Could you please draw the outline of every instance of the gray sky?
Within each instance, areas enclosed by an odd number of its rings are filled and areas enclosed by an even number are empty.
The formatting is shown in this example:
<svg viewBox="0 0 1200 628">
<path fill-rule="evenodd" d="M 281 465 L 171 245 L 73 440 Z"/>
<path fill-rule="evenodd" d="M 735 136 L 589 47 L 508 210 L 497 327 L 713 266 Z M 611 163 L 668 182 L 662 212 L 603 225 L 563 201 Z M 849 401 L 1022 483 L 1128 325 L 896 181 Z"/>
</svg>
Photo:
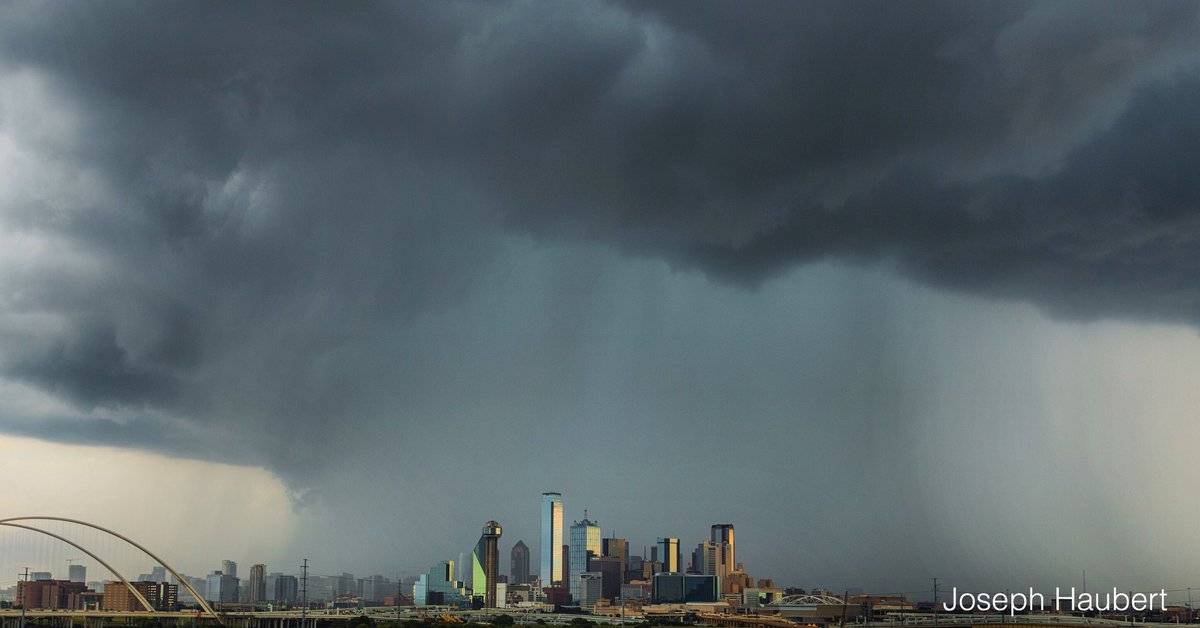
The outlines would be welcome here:
<svg viewBox="0 0 1200 628">
<path fill-rule="evenodd" d="M 936 575 L 962 586 L 1070 585 L 1087 568 L 1090 582 L 1130 588 L 1200 585 L 1189 559 L 1200 547 L 1182 521 L 1196 521 L 1191 454 L 1200 365 L 1198 176 L 1200 21 L 1193 3 L 823 3 L 660 5 L 531 3 L 322 5 L 90 4 L 16 3 L 0 6 L 0 448 L 49 461 L 61 492 L 23 498 L 37 507 L 113 521 L 152 536 L 154 520 L 71 499 L 70 462 L 81 455 L 116 474 L 156 468 L 186 478 L 244 476 L 245 483 L 212 481 L 195 499 L 162 505 L 176 519 L 200 502 L 226 514 L 242 540 L 205 539 L 176 550 L 189 570 L 211 569 L 221 557 L 289 564 L 305 553 L 333 571 L 414 572 L 470 547 L 488 518 L 505 524 L 504 548 L 522 537 L 537 555 L 537 494 L 562 490 L 569 520 L 588 512 L 637 547 L 669 534 L 692 547 L 715 521 L 736 523 L 740 555 L 752 575 L 798 584 L 914 592 Z"/>
</svg>

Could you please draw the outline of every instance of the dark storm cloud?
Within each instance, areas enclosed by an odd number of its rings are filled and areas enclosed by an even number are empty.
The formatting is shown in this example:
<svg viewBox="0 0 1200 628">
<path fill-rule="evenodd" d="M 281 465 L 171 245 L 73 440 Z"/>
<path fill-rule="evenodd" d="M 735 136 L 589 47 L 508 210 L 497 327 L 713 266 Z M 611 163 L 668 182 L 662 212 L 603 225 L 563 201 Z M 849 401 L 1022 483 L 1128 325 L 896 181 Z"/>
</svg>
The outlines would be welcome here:
<svg viewBox="0 0 1200 628">
<path fill-rule="evenodd" d="M 31 382 L 68 397 L 86 407 L 102 403 L 168 403 L 174 394 L 175 382 L 167 375 L 154 368 L 155 360 L 148 360 L 146 365 L 133 364 L 126 350 L 118 344 L 113 327 L 91 328 L 85 327 L 74 330 L 71 338 L 60 338 L 41 352 L 16 361 L 7 368 L 7 374 L 14 378 Z"/>
<path fill-rule="evenodd" d="M 1195 323 L 1200 312 L 1200 294 L 1190 279 L 1200 267 L 1196 252 L 1199 243 L 1200 167 L 1190 156 L 1200 149 L 1200 126 L 1190 112 L 1200 105 L 1200 81 L 1182 77 L 1143 89 L 1110 129 L 1073 150 L 1054 173 L 1038 177 L 998 176 L 967 182 L 940 183 L 922 171 L 900 170 L 869 189 L 853 193 L 841 206 L 796 212 L 777 228 L 737 245 L 702 245 L 690 249 L 687 255 L 709 270 L 742 280 L 754 280 L 773 269 L 821 255 L 891 255 L 911 274 L 938 285 L 1037 302 L 1063 315 L 1090 318 L 1106 315 L 1149 316 Z"/>
<path fill-rule="evenodd" d="M 792 264 L 828 256 L 897 259 L 909 273 L 937 284 L 1038 302 L 1074 315 L 1147 315 L 1194 321 L 1195 215 L 1196 84 L 1193 78 L 1197 8 L 1185 3 L 1113 5 L 924 4 L 637 5 L 382 5 L 283 11 L 276 6 L 11 4 L 5 10 L 2 61 L 9 72 L 36 71 L 81 120 L 77 138 L 35 148 L 101 173 L 112 200 L 47 216 L 56 200 L 5 209 L 14 225 L 53 232 L 111 265 L 99 279 L 50 275 L 23 288 L 24 308 L 53 310 L 79 325 L 12 359 L 5 372 L 88 404 L 180 403 L 179 378 L 228 344 L 295 324 L 297 336 L 336 346 L 371 322 L 399 320 L 463 293 L 498 224 L 548 237 L 595 239 L 735 280 L 752 282 Z"/>
<path fill-rule="evenodd" d="M 305 292 L 304 273 L 317 263 L 336 286 L 406 307 L 422 301 L 424 278 L 380 282 L 394 264 L 369 265 L 389 237 L 406 245 L 426 232 L 476 232 L 471 223 L 493 214 L 533 234 L 602 239 L 642 254 L 698 264 L 715 275 L 753 279 L 789 264 L 825 255 L 896 256 L 933 281 L 1041 301 L 1046 280 L 1069 309 L 1071 291 L 1109 290 L 1109 299 L 1084 299 L 1079 310 L 1193 317 L 1186 295 L 1135 290 L 1136 276 L 1106 278 L 1104 263 L 1118 263 L 1125 246 L 1099 240 L 1105 232 L 1128 239 L 1173 228 L 1195 208 L 1185 159 L 1134 160 L 1124 147 L 1155 153 L 1138 125 L 1149 122 L 1177 156 L 1195 149 L 1193 118 L 1169 90 L 1186 99 L 1195 89 L 1174 77 L 1195 67 L 1196 7 L 1183 3 L 1096 6 L 993 4 L 788 4 L 747 6 L 732 4 L 693 6 L 408 5 L 280 11 L 268 7 L 11 5 L 7 10 L 4 62 L 45 73 L 85 118 L 85 135 L 70 155 L 103 171 L 118 191 L 121 206 L 88 212 L 69 225 L 82 241 L 137 263 L 163 253 L 205 266 L 186 279 L 220 290 L 231 281 L 261 281 L 267 293 Z M 240 172 L 277 181 L 287 191 L 254 239 L 229 234 L 250 217 L 209 209 L 220 186 Z M 1191 264 L 1168 253 L 1156 264 L 1135 259 L 1145 278 L 1184 277 Z M 451 190 L 466 188 L 476 210 L 431 208 Z M 974 252 L 975 281 L 960 274 L 952 249 Z M 1093 251 L 1056 249 L 1044 239 L 1088 240 Z M 1128 93 L 1160 93 L 1135 100 L 1125 114 Z M 341 272 L 361 278 L 361 285 L 340 283 Z"/>
<path fill-rule="evenodd" d="M 1191 3 L 433 3 L 287 4 L 125 3 L 9 3 L 0 8 L 1 129 L 10 141 L 13 173 L 0 210 L 0 238 L 44 243 L 0 273 L 0 373 L 92 412 L 127 412 L 125 419 L 55 417 L 40 424 L 4 416 L 8 430 L 58 439 L 100 440 L 226 459 L 231 441 L 298 485 L 325 481 L 349 492 L 362 483 L 339 475 L 338 465 L 364 451 L 392 457 L 394 440 L 421 444 L 395 459 L 427 487 L 451 436 L 487 428 L 481 414 L 508 413 L 516 431 L 582 412 L 596 339 L 620 331 L 595 320 L 618 306 L 600 301 L 605 278 L 585 251 L 591 244 L 705 273 L 721 289 L 754 285 L 797 265 L 820 260 L 884 262 L 925 283 L 1006 299 L 1027 300 L 1069 317 L 1124 316 L 1198 322 L 1197 111 L 1200 105 L 1198 5 Z M 672 371 L 696 356 L 667 360 L 630 350 L 627 362 L 662 366 L 639 374 L 659 401 L 697 390 L 704 374 Z M 658 287 L 647 280 L 628 296 L 645 304 L 633 319 L 650 329 L 635 345 L 645 350 L 682 323 L 655 320 Z M 523 267 L 525 240 L 581 247 L 584 253 Z M 862 369 L 849 357 L 820 388 L 851 414 L 867 413 L 835 390 Z M 730 343 L 731 380 L 755 390 L 754 363 Z M 882 343 L 857 344 L 826 349 L 874 358 Z M 490 289 L 514 283 L 528 288 L 516 304 Z M 779 382 L 728 413 L 741 412 L 791 384 Z M 539 446 L 560 451 L 566 430 Z"/>
</svg>

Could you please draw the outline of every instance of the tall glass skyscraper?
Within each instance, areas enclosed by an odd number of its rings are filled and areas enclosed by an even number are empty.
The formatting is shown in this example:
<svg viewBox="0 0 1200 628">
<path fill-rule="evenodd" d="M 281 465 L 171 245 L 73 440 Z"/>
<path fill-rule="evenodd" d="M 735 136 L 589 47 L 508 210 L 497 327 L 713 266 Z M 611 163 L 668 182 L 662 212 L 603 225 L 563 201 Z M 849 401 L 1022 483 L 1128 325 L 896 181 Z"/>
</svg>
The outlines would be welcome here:
<svg viewBox="0 0 1200 628">
<path fill-rule="evenodd" d="M 519 540 L 512 548 L 510 558 L 510 583 L 519 585 L 528 583 L 530 579 L 529 549 L 523 541 Z"/>
<path fill-rule="evenodd" d="M 563 506 L 561 494 L 556 492 L 542 493 L 540 518 L 541 528 L 540 551 L 540 568 L 539 572 L 542 586 L 549 587 L 562 582 L 564 577 L 561 553 L 563 542 Z"/>
<path fill-rule="evenodd" d="M 583 599 L 580 578 L 581 574 L 588 572 L 588 555 L 601 556 L 602 548 L 601 528 L 598 523 L 587 519 L 585 511 L 585 518 L 574 523 L 570 529 L 570 549 L 569 560 L 570 564 L 569 585 L 572 598 L 578 602 Z"/>
</svg>

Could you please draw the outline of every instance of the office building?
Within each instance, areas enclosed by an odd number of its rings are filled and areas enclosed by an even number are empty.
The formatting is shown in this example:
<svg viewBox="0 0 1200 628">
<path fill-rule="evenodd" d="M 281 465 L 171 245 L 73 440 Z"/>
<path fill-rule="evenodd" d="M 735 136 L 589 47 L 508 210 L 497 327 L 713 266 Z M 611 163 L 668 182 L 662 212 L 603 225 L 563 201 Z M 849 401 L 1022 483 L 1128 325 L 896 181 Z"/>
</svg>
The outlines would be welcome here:
<svg viewBox="0 0 1200 628">
<path fill-rule="evenodd" d="M 529 549 L 521 539 L 513 547 L 510 554 L 510 584 L 516 585 L 527 584 L 530 579 L 530 566 Z"/>
<path fill-rule="evenodd" d="M 568 589 L 563 586 L 555 586 L 553 587 L 543 587 L 541 590 L 544 602 L 556 608 L 562 606 L 570 605 L 570 598 Z"/>
<path fill-rule="evenodd" d="M 730 574 L 738 569 L 735 551 L 734 528 L 733 524 L 713 524 L 710 530 L 710 541 L 716 549 L 717 553 L 713 574 L 719 576 L 724 584 L 728 584 Z"/>
<path fill-rule="evenodd" d="M 508 599 L 508 584 L 505 582 L 497 582 L 495 586 L 496 592 L 495 596 L 496 598 L 496 604 L 495 608 L 506 608 L 508 605 L 507 601 Z"/>
<path fill-rule="evenodd" d="M 626 568 L 626 574 L 625 578 L 626 582 L 636 579 L 641 579 L 644 560 L 642 556 L 634 555 L 629 557 L 629 562 Z"/>
<path fill-rule="evenodd" d="M 155 606 L 156 610 L 167 611 L 173 611 L 178 609 L 178 585 L 174 584 L 170 584 L 164 581 L 154 583 L 156 586 L 152 596 L 147 596 L 147 599 Z"/>
<path fill-rule="evenodd" d="M 298 601 L 298 578 L 293 575 L 281 575 L 276 576 L 274 588 L 274 600 L 281 603 L 290 604 L 294 603 Z"/>
<path fill-rule="evenodd" d="M 376 605 L 382 603 L 386 596 L 397 596 L 397 588 L 389 579 L 382 575 L 377 574 L 362 580 L 361 597 L 365 602 L 370 602 Z"/>
<path fill-rule="evenodd" d="M 128 588 L 118 581 L 111 581 L 106 584 L 101 601 L 101 609 L 106 611 L 135 612 L 145 611 L 144 607 Z M 150 598 L 147 594 L 142 581 L 129 583 L 150 602 Z"/>
<path fill-rule="evenodd" d="M 714 575 L 724 578 L 727 574 L 722 561 L 723 554 L 719 546 L 710 541 L 706 541 L 698 544 L 693 553 L 692 562 L 692 571 L 697 574 Z"/>
<path fill-rule="evenodd" d="M 641 580 L 634 580 L 626 584 L 622 584 L 620 598 L 623 602 L 646 602 L 650 600 L 651 596 L 651 585 L 649 581 Z"/>
<path fill-rule="evenodd" d="M 570 573 L 570 546 L 565 544 L 562 547 L 560 560 L 562 567 L 562 573 L 565 575 Z M 565 581 L 569 578 L 564 578 L 563 582 L 561 582 L 561 587 L 569 592 L 569 583 Z M 542 587 L 545 587 L 544 582 Z"/>
<path fill-rule="evenodd" d="M 582 572 L 575 578 L 575 582 L 578 584 L 576 598 L 578 604 L 584 608 L 592 608 L 603 598 L 603 578 L 602 574 L 593 572 Z"/>
<path fill-rule="evenodd" d="M 628 568 L 629 558 L 629 548 L 627 539 L 611 537 L 609 538 L 604 538 L 602 544 L 602 555 L 606 557 L 612 557 L 620 559 L 621 574 L 623 579 Z"/>
<path fill-rule="evenodd" d="M 305 599 L 309 602 L 314 602 L 327 601 L 334 598 L 333 592 L 335 588 L 334 583 L 336 578 L 332 576 L 326 576 L 316 575 L 309 573 L 306 585 L 307 592 L 301 592 L 301 598 Z"/>
<path fill-rule="evenodd" d="M 581 594 L 579 588 L 579 575 L 587 572 L 589 555 L 600 556 L 602 552 L 601 529 L 598 523 L 588 519 L 586 511 L 584 519 L 577 521 L 570 527 L 569 580 L 569 588 L 572 599 L 579 601 Z"/>
<path fill-rule="evenodd" d="M 192 605 L 196 604 L 196 600 L 183 584 L 181 580 L 171 576 L 168 583 L 178 585 L 179 601 L 181 605 Z M 181 576 L 203 599 L 207 599 L 206 591 L 207 585 L 207 580 L 203 578 L 190 577 L 185 574 Z"/>
<path fill-rule="evenodd" d="M 264 579 L 266 601 L 275 601 L 274 593 L 276 588 L 276 583 L 281 575 L 284 575 L 280 572 L 268 572 Z"/>
<path fill-rule="evenodd" d="M 259 604 L 263 603 L 267 600 L 265 576 L 265 565 L 261 564 L 256 564 L 251 567 L 248 585 L 248 602 L 251 604 Z"/>
<path fill-rule="evenodd" d="M 165 567 L 159 565 L 151 567 L 152 569 L 148 579 L 155 582 L 163 583 L 167 582 L 167 576 Z"/>
<path fill-rule="evenodd" d="M 488 521 L 483 526 L 481 536 L 472 553 L 471 587 L 473 597 L 482 599 L 483 608 L 495 608 L 497 603 L 497 593 L 496 586 L 499 575 L 499 554 L 498 545 L 502 530 L 500 525 L 495 521 Z"/>
<path fill-rule="evenodd" d="M 419 577 L 413 588 L 414 603 L 421 606 L 428 605 L 457 605 L 466 601 L 466 592 L 462 582 L 455 580 L 455 564 L 453 560 L 447 560 L 439 563 Z"/>
<path fill-rule="evenodd" d="M 645 580 L 648 582 L 653 578 L 654 574 L 659 573 L 663 571 L 661 562 L 654 560 L 643 562 L 643 567 L 640 579 Z"/>
<path fill-rule="evenodd" d="M 228 559 L 222 561 L 222 567 L 221 572 L 225 575 L 235 578 L 237 578 L 237 562 Z"/>
<path fill-rule="evenodd" d="M 717 603 L 720 599 L 718 577 L 713 575 L 669 573 L 660 573 L 653 576 L 652 599 L 654 603 Z"/>
<path fill-rule="evenodd" d="M 661 567 L 661 571 L 665 573 L 677 573 L 681 572 L 681 559 L 679 543 L 679 539 L 672 537 L 660 538 L 658 545 L 659 551 L 658 553 L 662 563 Z"/>
<path fill-rule="evenodd" d="M 208 575 L 207 580 L 206 593 L 208 601 L 220 603 L 234 603 L 238 602 L 239 590 L 240 583 L 239 579 L 221 571 L 215 571 Z M 106 591 L 110 587 L 106 586 Z"/>
<path fill-rule="evenodd" d="M 29 579 L 33 581 L 48 580 L 54 580 L 51 572 L 39 572 L 31 572 L 29 578 Z"/>
<path fill-rule="evenodd" d="M 622 558 L 615 556 L 605 556 L 601 557 L 593 556 L 589 558 L 587 572 L 602 574 L 602 597 L 610 601 L 619 597 L 623 579 Z"/>
<path fill-rule="evenodd" d="M 79 583 L 86 583 L 86 566 L 81 564 L 70 564 L 68 567 L 68 577 L 69 581 Z"/>
<path fill-rule="evenodd" d="M 178 605 L 178 585 L 148 580 L 143 580 L 130 583 L 150 604 L 156 611 L 175 611 Z M 118 581 L 111 581 L 106 584 L 101 601 L 101 610 L 125 612 L 139 612 L 145 610 L 141 603 L 128 588 Z"/>
<path fill-rule="evenodd" d="M 535 587 L 529 584 L 522 585 L 508 584 L 506 590 L 506 602 L 514 602 L 518 604 L 532 602 L 536 601 Z"/>
<path fill-rule="evenodd" d="M 333 582 L 333 594 L 334 598 L 350 596 L 356 596 L 359 594 L 357 581 L 353 573 L 344 572 L 339 576 L 335 576 Z"/>
<path fill-rule="evenodd" d="M 542 493 L 540 520 L 541 529 L 540 550 L 540 566 L 539 573 L 542 586 L 547 587 L 556 585 L 563 582 L 565 573 L 559 549 L 563 544 L 563 505 L 561 493 L 553 492 Z"/>
<path fill-rule="evenodd" d="M 207 595 L 207 579 L 202 577 L 193 577 L 184 575 L 188 583 L 197 593 L 203 599 L 209 599 Z M 184 588 L 180 589 L 180 599 L 181 603 L 192 604 L 199 602 Z"/>
<path fill-rule="evenodd" d="M 734 528 L 733 524 L 713 524 L 710 529 L 711 535 L 710 541 L 719 548 L 722 548 L 722 562 L 729 567 L 731 571 L 736 568 L 736 561 L 734 537 Z"/>
</svg>

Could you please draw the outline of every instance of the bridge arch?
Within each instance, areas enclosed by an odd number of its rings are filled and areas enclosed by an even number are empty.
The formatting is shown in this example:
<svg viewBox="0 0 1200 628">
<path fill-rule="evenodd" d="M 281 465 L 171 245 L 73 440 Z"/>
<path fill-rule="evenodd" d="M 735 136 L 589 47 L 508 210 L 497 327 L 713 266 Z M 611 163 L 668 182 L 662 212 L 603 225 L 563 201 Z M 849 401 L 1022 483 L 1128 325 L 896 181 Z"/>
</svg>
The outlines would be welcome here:
<svg viewBox="0 0 1200 628">
<path fill-rule="evenodd" d="M 833 595 L 823 594 L 801 594 L 797 595 L 787 595 L 767 606 L 807 605 L 842 605 L 846 603 L 843 599 Z"/>
<path fill-rule="evenodd" d="M 68 539 L 52 532 L 32 526 L 0 520 L 0 526 L 10 527 L 28 530 L 49 536 L 68 544 L 87 555 L 98 562 L 118 578 L 146 610 L 152 612 L 156 610 L 136 588 L 119 572 L 105 561 L 91 551 Z"/>
<path fill-rule="evenodd" d="M 125 542 L 139 550 L 164 567 L 194 598 L 205 611 L 224 626 L 224 622 L 203 597 L 199 595 L 186 579 L 159 557 L 146 548 L 135 541 L 117 532 L 90 522 L 72 518 L 52 516 L 21 516 L 0 519 L 0 525 L 12 525 L 16 527 L 22 527 L 54 536 L 87 553 L 115 574 L 118 573 L 89 551 L 70 541 L 57 535 L 29 526 L 14 524 L 9 522 L 28 521 L 57 521 L 78 524 L 108 534 Z M 133 593 L 146 605 L 144 598 L 138 592 Z M 132 591 L 133 586 L 126 582 Z"/>
</svg>

